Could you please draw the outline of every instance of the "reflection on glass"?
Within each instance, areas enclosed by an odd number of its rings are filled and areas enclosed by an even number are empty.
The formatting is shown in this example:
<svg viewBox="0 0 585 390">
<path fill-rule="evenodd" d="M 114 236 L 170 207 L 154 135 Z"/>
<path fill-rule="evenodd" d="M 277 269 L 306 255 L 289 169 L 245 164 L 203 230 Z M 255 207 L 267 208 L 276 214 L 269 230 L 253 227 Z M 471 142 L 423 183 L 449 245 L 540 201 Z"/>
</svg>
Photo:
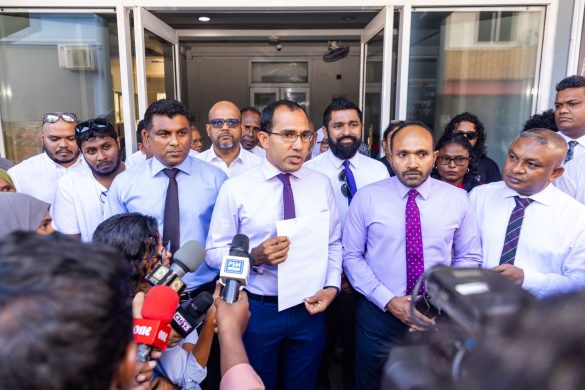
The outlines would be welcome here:
<svg viewBox="0 0 585 390">
<path fill-rule="evenodd" d="M 273 102 L 277 101 L 277 93 L 273 92 L 254 92 L 253 97 L 252 106 L 261 111 L 267 106 Z"/>
<path fill-rule="evenodd" d="M 384 30 L 382 30 L 366 44 L 366 53 L 365 76 L 364 91 L 365 95 L 364 114 L 364 130 L 363 138 L 365 143 L 367 144 L 372 156 L 377 157 L 380 151 L 380 128 L 382 105 L 381 107 L 382 94 L 383 56 L 383 50 Z"/>
<path fill-rule="evenodd" d="M 147 89 L 147 98 L 148 104 L 160 99 L 166 98 L 175 99 L 175 75 L 173 45 L 165 40 L 145 29 L 145 53 L 146 67 Z"/>
<path fill-rule="evenodd" d="M 43 113 L 56 111 L 73 112 L 82 120 L 99 116 L 107 118 L 121 130 L 121 108 L 117 103 L 121 91 L 117 42 L 116 14 L 51 14 L 5 13 L 0 15 L 0 105 L 4 142 L 8 159 L 19 162 L 41 151 L 40 134 L 41 120 Z"/>
<path fill-rule="evenodd" d="M 454 115 L 467 111 L 477 115 L 484 124 L 487 134 L 487 154 L 502 166 L 508 146 L 531 114 L 539 45 L 542 37 L 541 22 L 543 15 L 541 10 L 510 12 L 502 11 L 463 12 L 413 12 L 412 19 L 407 118 L 423 121 L 433 128 L 437 137 L 442 133 L 445 125 Z"/>
<path fill-rule="evenodd" d="M 252 62 L 251 68 L 252 78 L 252 83 L 308 83 L 308 62 L 304 61 L 302 62 Z"/>
</svg>

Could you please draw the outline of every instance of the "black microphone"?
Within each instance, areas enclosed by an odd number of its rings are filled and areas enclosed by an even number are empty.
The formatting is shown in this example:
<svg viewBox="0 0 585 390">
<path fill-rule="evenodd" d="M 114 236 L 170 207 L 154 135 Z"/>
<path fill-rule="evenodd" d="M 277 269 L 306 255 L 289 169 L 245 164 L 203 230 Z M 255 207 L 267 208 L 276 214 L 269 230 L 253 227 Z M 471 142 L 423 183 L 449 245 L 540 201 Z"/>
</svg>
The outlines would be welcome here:
<svg viewBox="0 0 585 390">
<path fill-rule="evenodd" d="M 158 264 L 145 278 L 151 285 L 165 285 L 171 287 L 180 294 L 184 290 L 185 285 L 181 278 L 188 272 L 195 272 L 205 259 L 205 248 L 198 242 L 191 240 L 181 246 L 174 255 L 172 264 L 169 268 L 162 264 Z"/>
<path fill-rule="evenodd" d="M 248 253 L 249 249 L 249 239 L 246 235 L 240 234 L 236 234 L 233 238 L 230 248 L 229 255 L 224 257 L 221 267 L 220 273 L 220 277 L 225 286 L 222 291 L 222 296 L 227 303 L 232 303 L 236 301 L 239 293 L 240 287 L 246 285 L 250 267 L 250 257 Z"/>
<path fill-rule="evenodd" d="M 201 325 L 205 321 L 209 307 L 213 304 L 213 298 L 211 294 L 205 291 L 204 291 L 193 298 L 185 302 L 178 307 L 171 323 L 172 328 L 184 338 Z"/>
</svg>

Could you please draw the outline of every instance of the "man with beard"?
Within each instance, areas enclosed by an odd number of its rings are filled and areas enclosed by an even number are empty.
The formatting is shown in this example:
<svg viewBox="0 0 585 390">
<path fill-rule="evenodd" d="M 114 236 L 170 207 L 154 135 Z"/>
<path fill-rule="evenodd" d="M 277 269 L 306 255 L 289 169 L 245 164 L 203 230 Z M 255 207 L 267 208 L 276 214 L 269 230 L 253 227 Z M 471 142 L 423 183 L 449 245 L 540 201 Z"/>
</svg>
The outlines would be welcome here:
<svg viewBox="0 0 585 390">
<path fill-rule="evenodd" d="M 410 298 L 416 283 L 425 270 L 437 265 L 461 267 L 477 267 L 481 265 L 481 249 L 478 229 L 473 208 L 465 191 L 429 177 L 437 154 L 434 150 L 432 131 L 424 124 L 417 122 L 405 122 L 391 135 L 390 148 L 391 160 L 396 176 L 364 187 L 355 196 L 350 207 L 343 234 L 344 270 L 353 287 L 361 294 L 356 304 L 356 389 L 380 389 L 381 372 L 390 349 L 405 338 L 409 329 L 420 330 L 425 328 L 415 324 L 430 324 L 432 320 L 415 311 L 418 322 L 414 324 L 409 312 Z"/>
<path fill-rule="evenodd" d="M 125 165 L 121 163 L 119 139 L 115 128 L 106 119 L 96 118 L 78 124 L 75 129 L 76 133 L 75 140 L 90 170 L 69 173 L 59 180 L 52 209 L 53 227 L 59 232 L 79 238 L 85 242 L 90 242 L 96 228 L 103 220 L 103 210 L 109 188 L 115 177 L 125 169 Z"/>
<path fill-rule="evenodd" d="M 15 185 L 17 192 L 27 194 L 50 204 L 53 200 L 58 180 L 68 172 L 86 169 L 79 154 L 79 150 L 75 142 L 75 127 L 78 118 L 72 113 L 45 113 L 42 120 L 41 138 L 43 149 L 43 153 L 36 155 L 25 160 L 8 170 L 9 174 Z"/>
<path fill-rule="evenodd" d="M 261 114 L 255 107 L 248 107 L 241 110 L 242 126 L 242 131 L 241 146 L 246 150 L 254 154 L 259 157 L 264 158 L 266 154 L 265 150 L 259 145 L 258 137 L 258 133 L 260 130 Z"/>
<path fill-rule="evenodd" d="M 206 126 L 207 132 L 212 142 L 212 146 L 207 150 L 197 155 L 196 157 L 213 165 L 219 168 L 231 178 L 239 175 L 249 169 L 259 164 L 263 160 L 239 146 L 242 133 L 241 124 L 241 117 L 239 109 L 236 105 L 231 102 L 225 101 L 220 101 L 211 108 L 208 115 L 208 122 Z"/>
<path fill-rule="evenodd" d="M 325 111 L 323 117 L 323 122 L 329 141 L 329 150 L 312 159 L 306 163 L 307 167 L 326 174 L 330 179 L 335 195 L 337 207 L 340 213 L 340 220 L 343 224 L 347 214 L 349 204 L 357 191 L 364 186 L 389 177 L 387 170 L 382 163 L 357 152 L 361 144 L 363 126 L 362 121 L 362 113 L 358 106 L 346 98 L 339 98 L 332 101 Z"/>
</svg>

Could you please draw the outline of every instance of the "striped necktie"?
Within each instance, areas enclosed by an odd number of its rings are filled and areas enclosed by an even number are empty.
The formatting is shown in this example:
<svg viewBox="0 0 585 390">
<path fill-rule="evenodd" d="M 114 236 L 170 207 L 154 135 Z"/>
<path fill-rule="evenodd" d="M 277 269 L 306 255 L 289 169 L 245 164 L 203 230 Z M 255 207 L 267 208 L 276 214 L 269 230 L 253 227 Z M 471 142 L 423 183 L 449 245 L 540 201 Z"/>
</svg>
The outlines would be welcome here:
<svg viewBox="0 0 585 390">
<path fill-rule="evenodd" d="M 573 140 L 568 142 L 568 150 L 565 158 L 564 163 L 566 163 L 572 160 L 574 155 L 574 151 L 575 147 L 578 143 L 578 142 Z"/>
<path fill-rule="evenodd" d="M 524 216 L 525 208 L 533 202 L 533 200 L 529 198 L 520 198 L 519 196 L 515 196 L 514 198 L 516 205 L 511 214 L 508 224 L 503 248 L 499 264 L 514 264 L 520 233 Z"/>
</svg>

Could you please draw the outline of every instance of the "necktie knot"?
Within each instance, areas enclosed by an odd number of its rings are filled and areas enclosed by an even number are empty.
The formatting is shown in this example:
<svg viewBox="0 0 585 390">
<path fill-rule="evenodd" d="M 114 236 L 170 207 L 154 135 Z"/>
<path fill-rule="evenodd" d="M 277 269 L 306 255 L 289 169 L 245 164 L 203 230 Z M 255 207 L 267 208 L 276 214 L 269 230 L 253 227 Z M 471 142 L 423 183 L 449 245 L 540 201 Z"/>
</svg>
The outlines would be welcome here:
<svg viewBox="0 0 585 390">
<path fill-rule="evenodd" d="M 167 168 L 163 169 L 164 174 L 170 179 L 174 179 L 178 173 L 180 171 L 176 168 Z"/>
<path fill-rule="evenodd" d="M 278 174 L 278 179 L 282 182 L 284 186 L 288 186 L 289 187 L 291 186 L 290 181 L 290 174 L 288 173 L 280 173 L 282 174 Z"/>
<path fill-rule="evenodd" d="M 568 150 L 565 158 L 564 163 L 566 163 L 573 159 L 574 154 L 574 150 L 578 142 L 574 140 L 572 140 L 568 142 Z"/>
<path fill-rule="evenodd" d="M 519 207 L 525 208 L 533 202 L 535 200 L 528 198 L 520 198 L 519 196 L 515 196 L 514 198 L 516 202 L 516 205 Z"/>
<path fill-rule="evenodd" d="M 409 198 L 414 199 L 412 198 L 416 198 L 416 196 L 420 193 L 415 189 L 413 188 L 409 190 L 408 193 Z"/>
<path fill-rule="evenodd" d="M 349 160 L 344 160 L 343 163 L 344 168 L 347 169 L 349 168 L 350 162 Z"/>
</svg>

